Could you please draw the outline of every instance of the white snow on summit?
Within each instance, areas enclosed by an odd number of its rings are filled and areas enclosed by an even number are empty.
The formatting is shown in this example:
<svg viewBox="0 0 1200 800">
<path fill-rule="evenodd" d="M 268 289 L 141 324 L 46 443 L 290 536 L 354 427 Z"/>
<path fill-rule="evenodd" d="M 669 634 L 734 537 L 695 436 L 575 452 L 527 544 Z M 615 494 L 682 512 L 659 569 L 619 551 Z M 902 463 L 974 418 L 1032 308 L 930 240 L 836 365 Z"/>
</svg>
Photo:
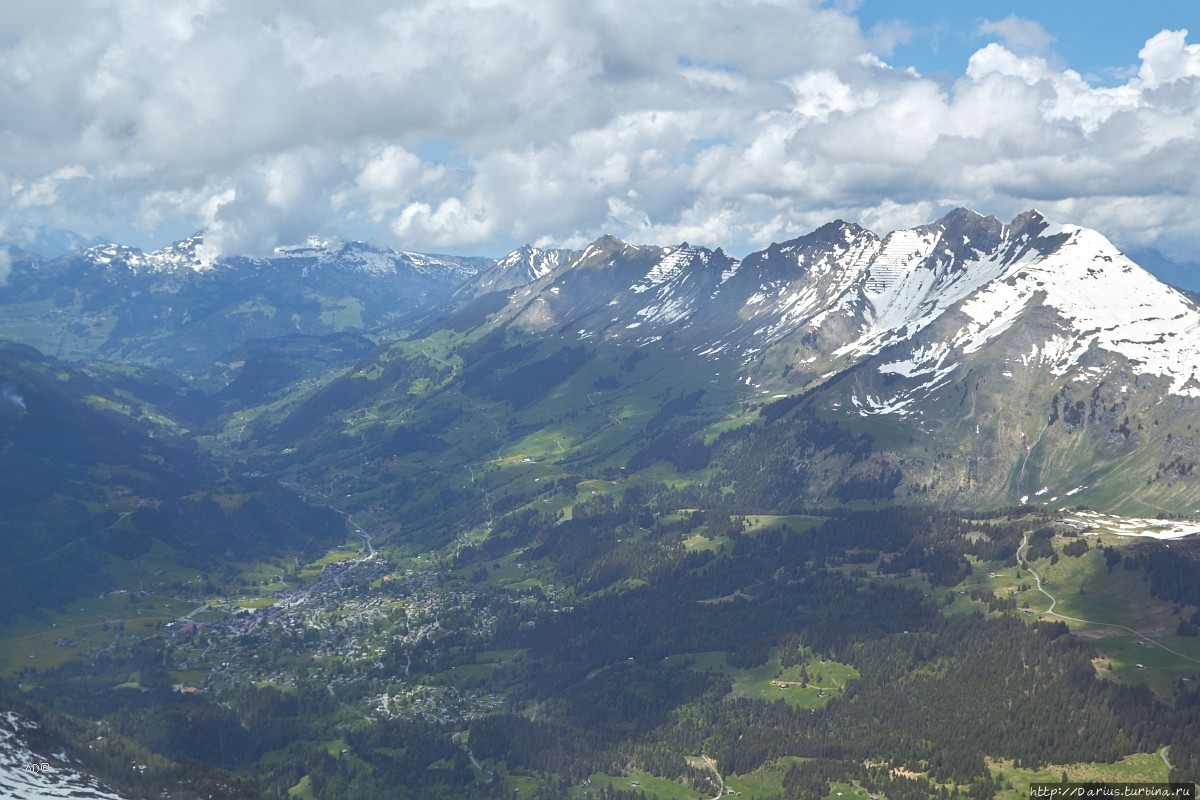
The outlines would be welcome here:
<svg viewBox="0 0 1200 800">
<path fill-rule="evenodd" d="M 187 270 L 201 271 L 213 267 L 215 260 L 211 253 L 204 250 L 202 234 L 198 233 L 150 253 L 145 253 L 137 248 L 111 243 L 100 244 L 84 249 L 84 255 L 95 263 L 108 266 L 123 265 L 135 272 L 171 272 Z"/>
<path fill-rule="evenodd" d="M 702 264 L 707 264 L 712 254 L 705 250 L 686 246 L 678 248 L 668 248 L 664 251 L 664 255 L 642 279 L 630 288 L 635 294 L 645 292 L 680 275 L 683 271 L 697 257 Z"/>
<path fill-rule="evenodd" d="M 483 292 L 506 290 L 525 286 L 546 276 L 567 262 L 575 255 L 574 251 L 563 249 L 544 249 L 526 244 L 497 260 L 493 267 L 480 274 L 477 283 L 478 289 Z"/>
<path fill-rule="evenodd" d="M 1031 357 L 1063 376 L 1092 347 L 1126 357 L 1135 373 L 1168 378 L 1171 393 L 1200 398 L 1200 312 L 1181 292 L 1164 284 L 1120 253 L 1106 238 L 1093 230 L 1071 226 L 1055 226 L 1042 233 L 1042 238 L 1065 233 L 1067 241 L 1045 256 L 1032 251 L 1009 267 L 1001 279 L 990 281 L 960 308 L 972 321 L 954 342 L 969 353 L 1009 327 L 1031 305 L 1037 301 L 1056 311 L 1066 323 L 1060 334 L 1050 336 Z"/>
<path fill-rule="evenodd" d="M 1000 253 L 981 254 L 953 265 L 936 264 L 932 267 L 927 263 L 942 238 L 941 232 L 928 229 L 924 231 L 899 231 L 889 234 L 869 268 L 863 292 L 869 304 L 868 326 L 859 338 L 843 346 L 837 353 L 862 355 L 879 351 L 885 345 L 907 337 L 924 328 L 981 286 L 1000 277 L 1005 268 Z"/>
<path fill-rule="evenodd" d="M 1052 225 L 1034 210 L 1008 224 L 959 208 L 934 223 L 891 233 L 883 238 L 857 225 L 837 221 L 799 238 L 734 261 L 702 247 L 635 247 L 609 236 L 592 243 L 565 268 L 597 269 L 615 282 L 604 285 L 603 313 L 597 299 L 573 293 L 569 283 L 533 290 L 572 300 L 556 307 L 564 314 L 605 314 L 582 325 L 580 337 L 608 329 L 612 337 L 672 334 L 697 354 L 753 364 L 765 350 L 781 343 L 791 351 L 791 365 L 807 380 L 816 380 L 885 353 L 875 370 L 901 379 L 886 397 L 864 387 L 859 393 L 858 413 L 896 413 L 917 407 L 910 402 L 938 389 L 976 353 L 1025 320 L 1034 343 L 1002 371 L 1011 378 L 1014 369 L 1042 368 L 1061 376 L 1074 369 L 1089 350 L 1124 358 L 1135 373 L 1166 377 L 1174 394 L 1200 397 L 1200 309 L 1183 294 L 1163 284 L 1129 260 L 1100 234 L 1080 227 Z M 550 316 L 529 310 L 526 317 L 544 325 Z"/>
<path fill-rule="evenodd" d="M 394 274 L 404 269 L 430 276 L 446 276 L 456 280 L 464 280 L 476 274 L 476 270 L 465 264 L 463 259 L 382 248 L 361 242 L 345 242 L 311 237 L 302 244 L 275 247 L 270 257 L 219 256 L 205 245 L 201 232 L 180 241 L 149 253 L 128 246 L 109 243 L 86 248 L 82 254 L 94 263 L 111 267 L 123 266 L 136 273 L 159 273 L 202 272 L 228 262 L 247 262 L 258 265 L 298 263 L 302 268 L 334 266 L 376 276 Z"/>
<path fill-rule="evenodd" d="M 859 414 L 902 413 L 911 398 L 934 391 L 965 356 L 979 351 L 1039 306 L 1053 312 L 1044 339 L 1018 360 L 1021 367 L 1045 366 L 1055 375 L 1066 375 L 1091 350 L 1122 356 L 1135 373 L 1166 378 L 1173 394 L 1200 398 L 1200 309 L 1179 291 L 1164 284 L 1124 256 L 1100 233 L 1076 226 L 1050 225 L 1032 211 L 1019 226 L 1002 226 L 999 244 L 987 250 L 975 250 L 968 236 L 954 242 L 955 258 L 938 249 L 945 232 L 937 225 L 890 233 L 864 269 L 843 267 L 858 279 L 824 314 L 813 317 L 810 324 L 819 328 L 830 316 L 849 313 L 858 297 L 866 301 L 858 331 L 833 354 L 860 361 L 896 344 L 908 355 L 879 364 L 878 372 L 922 380 L 922 385 L 898 388 L 894 398 L 865 397 L 854 400 Z M 951 323 L 950 335 L 943 340 L 910 341 L 939 320 Z M 1098 366 L 1090 374 L 1101 375 L 1107 370 Z"/>
</svg>

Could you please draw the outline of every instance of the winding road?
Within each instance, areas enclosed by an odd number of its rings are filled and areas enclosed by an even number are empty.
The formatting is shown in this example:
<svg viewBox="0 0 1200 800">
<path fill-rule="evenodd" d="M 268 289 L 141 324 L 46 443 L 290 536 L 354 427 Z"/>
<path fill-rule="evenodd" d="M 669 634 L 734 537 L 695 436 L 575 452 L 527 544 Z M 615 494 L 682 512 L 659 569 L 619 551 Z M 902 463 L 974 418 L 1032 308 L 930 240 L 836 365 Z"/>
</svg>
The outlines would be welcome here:
<svg viewBox="0 0 1200 800">
<path fill-rule="evenodd" d="M 719 800 L 725 795 L 726 789 L 725 783 L 722 776 L 717 768 L 714 760 L 707 756 L 702 755 L 701 758 L 704 763 L 709 769 L 715 775 L 719 785 L 718 791 L 712 800 Z"/>
<path fill-rule="evenodd" d="M 1034 576 L 1037 590 L 1051 600 L 1050 607 L 1043 613 L 1062 619 L 1081 623 L 1115 628 L 1129 632 L 1173 655 L 1194 663 L 1200 664 L 1199 660 L 1173 650 L 1141 632 L 1123 625 L 1100 621 L 1089 620 L 1067 616 L 1053 611 L 1057 603 L 1056 598 L 1043 588 L 1041 576 L 1034 570 L 1024 558 L 1023 551 L 1027 550 L 1029 545 L 1029 534 L 1025 532 L 1021 545 L 1018 549 L 1017 554 L 1018 561 L 1024 569 Z"/>
<path fill-rule="evenodd" d="M 362 559 L 363 561 L 373 559 L 377 552 L 373 545 L 373 535 L 354 522 L 352 516 L 348 513 L 342 512 L 356 534 L 363 539 L 368 551 L 367 555 Z"/>
<path fill-rule="evenodd" d="M 487 774 L 489 783 L 494 779 L 494 773 L 483 766 L 476 757 L 465 741 L 463 732 L 458 732 L 451 736 L 452 741 L 456 742 L 466 753 L 472 765 L 479 771 Z"/>
</svg>

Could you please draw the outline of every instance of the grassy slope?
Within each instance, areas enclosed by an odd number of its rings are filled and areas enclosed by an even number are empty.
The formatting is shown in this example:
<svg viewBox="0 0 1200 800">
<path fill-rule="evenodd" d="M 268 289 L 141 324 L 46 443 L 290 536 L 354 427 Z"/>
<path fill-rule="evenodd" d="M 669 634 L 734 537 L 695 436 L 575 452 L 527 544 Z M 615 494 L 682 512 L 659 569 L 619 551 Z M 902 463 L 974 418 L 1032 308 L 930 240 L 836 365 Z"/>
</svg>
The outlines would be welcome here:
<svg viewBox="0 0 1200 800">
<path fill-rule="evenodd" d="M 729 388 L 707 372 L 656 352 L 630 366 L 624 366 L 630 351 L 598 348 L 597 354 L 531 404 L 516 408 L 475 388 L 464 392 L 459 377 L 464 366 L 454 350 L 464 341 L 443 331 L 418 341 L 394 343 L 337 377 L 359 396 L 320 416 L 300 440 L 272 439 L 270 445 L 249 451 L 283 466 L 286 481 L 348 509 L 383 509 L 373 524 L 386 532 L 400 528 L 391 494 L 397 480 L 411 480 L 429 503 L 434 489 L 454 489 L 459 499 L 476 508 L 475 519 L 457 532 L 470 535 L 471 528 L 487 520 L 491 506 L 533 504 L 541 510 L 569 512 L 575 500 L 645 481 L 684 482 L 709 480 L 711 472 L 681 474 L 668 463 L 657 460 L 634 476 L 621 473 L 631 456 L 646 444 L 645 426 L 667 399 L 705 390 L 699 404 L 671 422 L 734 423 L 746 413 L 739 404 L 746 393 Z M 284 419 L 336 378 L 324 378 L 322 384 L 308 383 L 300 398 L 294 396 L 229 416 L 225 432 L 209 440 L 214 448 L 235 453 L 245 426 Z M 374 445 L 401 429 L 430 431 L 440 442 L 438 448 L 389 453 Z M 378 379 L 387 362 L 398 358 L 428 365 L 438 371 L 437 379 L 395 384 Z M 565 478 L 584 480 L 573 493 L 553 490 L 553 482 Z M 553 354 L 561 342 L 537 347 L 524 363 Z M 411 518 L 406 520 L 405 536 L 416 534 Z"/>
</svg>

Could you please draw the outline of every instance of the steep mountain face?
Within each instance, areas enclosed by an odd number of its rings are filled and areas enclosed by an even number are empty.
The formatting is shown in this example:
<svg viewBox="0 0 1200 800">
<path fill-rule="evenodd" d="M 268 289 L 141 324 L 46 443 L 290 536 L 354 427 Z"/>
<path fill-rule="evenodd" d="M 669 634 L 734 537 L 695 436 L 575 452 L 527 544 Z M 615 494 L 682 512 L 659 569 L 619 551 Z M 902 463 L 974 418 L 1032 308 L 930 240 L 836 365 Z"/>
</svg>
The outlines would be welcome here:
<svg viewBox="0 0 1200 800">
<path fill-rule="evenodd" d="M 1129 361 L 1134 372 L 1167 378 L 1172 394 L 1200 396 L 1198 309 L 1183 293 L 1164 285 L 1124 256 L 1097 232 L 1072 226 L 1053 225 L 1036 212 L 1025 213 L 1008 225 L 960 208 L 932 224 L 890 233 L 884 239 L 856 225 L 835 221 L 808 235 L 737 260 L 699 247 L 638 247 L 604 236 L 568 263 L 516 291 L 499 317 L 527 331 L 555 331 L 584 340 L 595 337 L 645 344 L 665 337 L 702 355 L 735 359 L 763 379 L 768 377 L 757 363 L 787 364 L 792 386 L 858 364 L 887 350 L 900 357 L 879 367 L 880 373 L 905 377 L 936 375 L 950 367 L 952 351 L 970 355 L 1040 308 L 1058 320 L 1029 357 L 1062 376 L 1093 347 Z M 865 414 L 891 404 L 859 398 Z"/>
<path fill-rule="evenodd" d="M 915 303 L 904 296 L 904 281 L 914 282 L 911 270 L 896 281 L 890 294 L 902 297 L 899 316 L 872 320 L 864 335 L 843 347 L 844 351 L 879 357 L 887 349 L 887 360 L 876 368 L 879 373 L 911 380 L 885 400 L 861 398 L 862 413 L 879 413 L 885 406 L 899 413 L 920 397 L 920 387 L 928 388 L 1014 328 L 1024 329 L 1030 349 L 1004 362 L 1013 367 L 1041 366 L 1058 378 L 1084 369 L 1101 376 L 1117 369 L 1162 380 L 1169 395 L 1200 398 L 1200 311 L 1183 293 L 1161 283 L 1117 251 L 1097 232 L 1066 226 L 1052 226 L 1039 218 L 1030 217 L 1001 241 L 1001 246 L 963 266 L 958 283 L 936 288 L 936 293 Z"/>
<path fill-rule="evenodd" d="M 605 236 L 567 263 L 515 292 L 489 323 L 532 334 L 683 350 L 719 362 L 762 395 L 817 391 L 809 401 L 829 418 L 877 437 L 876 456 L 858 469 L 874 475 L 910 475 L 894 482 L 899 492 L 928 493 L 935 484 L 940 499 L 957 502 L 1084 498 L 1149 510 L 1175 507 L 1195 487 L 1191 469 L 1198 455 L 1191 426 L 1200 428 L 1200 310 L 1189 296 L 1156 280 L 1093 230 L 1052 223 L 1036 212 L 1024 213 L 1008 224 L 961 208 L 930 224 L 880 237 L 852 223 L 833 222 L 810 234 L 737 260 L 700 247 L 638 247 Z M 915 454 L 916 445 L 947 455 L 938 464 Z"/>
<path fill-rule="evenodd" d="M 865 326 L 865 334 L 841 350 L 856 356 L 855 366 L 828 383 L 819 402 L 829 412 L 876 419 L 892 432 L 905 431 L 945 457 L 930 460 L 900 446 L 892 451 L 891 465 L 907 457 L 908 489 L 937 487 L 933 499 L 956 501 L 981 496 L 1016 502 L 1089 503 L 1150 513 L 1170 509 L 1195 513 L 1197 430 L 1200 420 L 1200 311 L 1186 295 L 1157 281 L 1092 230 L 1052 224 L 1032 213 L 1003 228 L 998 246 L 965 263 L 955 290 L 941 293 L 887 328 Z"/>
<path fill-rule="evenodd" d="M 702 354 L 747 360 L 794 334 L 802 335 L 806 349 L 823 356 L 867 353 L 916 329 L 909 324 L 931 318 L 999 272 L 996 266 L 967 268 L 997 247 L 1005 229 L 998 221 L 960 210 L 929 226 L 893 233 L 882 239 L 857 225 L 836 221 L 808 235 L 755 253 L 740 261 L 722 253 L 684 244 L 675 248 L 635 247 L 608 236 L 598 240 L 572 261 L 515 294 L 509 316 L 523 329 L 574 331 L 580 338 L 598 337 L 644 343 L 668 336 Z"/>
<path fill-rule="evenodd" d="M 690 330 L 693 318 L 711 302 L 718 287 L 736 271 L 738 262 L 719 250 L 713 251 L 685 244 L 675 247 L 638 247 L 609 236 L 597 240 L 567 264 L 514 293 L 502 316 L 526 331 L 563 333 L 582 340 L 624 341 L 645 344 L 661 340 L 666 335 Z"/>
<path fill-rule="evenodd" d="M 0 287 L 0 305 L 6 309 L 0 335 L 10 335 L 58 357 L 124 359 L 188 370 L 196 369 L 244 341 L 296 333 L 318 335 L 345 330 L 363 330 L 385 324 L 414 309 L 449 297 L 457 286 L 493 262 L 488 259 L 435 256 L 378 249 L 365 244 L 311 241 L 303 246 L 280 248 L 270 257 L 254 259 L 238 257 L 214 261 L 206 255 L 199 234 L 152 253 L 114 244 L 97 245 L 46 263 L 34 258 L 14 263 L 6 284 Z"/>
<path fill-rule="evenodd" d="M 473 297 L 491 292 L 508 291 L 525 286 L 543 277 L 568 262 L 577 255 L 576 251 L 565 249 L 544 249 L 526 245 L 497 260 L 494 265 L 482 271 L 464 287 Z"/>
</svg>

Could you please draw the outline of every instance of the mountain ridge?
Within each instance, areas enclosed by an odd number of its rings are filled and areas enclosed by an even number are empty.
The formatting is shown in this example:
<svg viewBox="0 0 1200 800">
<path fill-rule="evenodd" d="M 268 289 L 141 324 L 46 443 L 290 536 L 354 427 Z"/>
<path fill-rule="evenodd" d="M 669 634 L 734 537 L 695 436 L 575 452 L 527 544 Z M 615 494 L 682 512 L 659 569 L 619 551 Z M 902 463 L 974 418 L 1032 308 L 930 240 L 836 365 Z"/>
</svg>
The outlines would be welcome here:
<svg viewBox="0 0 1200 800">
<path fill-rule="evenodd" d="M 929 224 L 879 235 L 853 223 L 835 222 L 740 260 L 686 243 L 665 247 L 629 244 L 611 236 L 601 237 L 568 261 L 478 313 L 474 328 L 457 328 L 471 344 L 468 364 L 490 352 L 481 343 L 494 340 L 517 358 L 516 341 L 557 341 L 565 348 L 612 346 L 696 357 L 692 368 L 734 379 L 749 399 L 801 400 L 806 412 L 861 436 L 849 461 L 816 452 L 806 461 L 783 457 L 776 469 L 809 471 L 807 502 L 818 502 L 822 494 L 898 499 L 916 491 L 925 501 L 965 505 L 1017 504 L 1039 494 L 1149 512 L 1180 507 L 1193 480 L 1179 465 L 1194 458 L 1188 425 L 1200 426 L 1200 308 L 1184 293 L 1162 284 L 1091 229 L 1054 223 L 1033 209 L 1006 223 L 960 208 Z M 933 461 L 922 454 L 929 449 L 944 454 Z M 701 446 L 696 432 L 687 447 Z"/>
<path fill-rule="evenodd" d="M 576 256 L 515 291 L 500 318 L 530 331 L 570 331 L 581 340 L 596 337 L 645 344 L 668 335 L 708 357 L 734 356 L 744 364 L 790 337 L 809 341 L 807 357 L 793 360 L 793 369 L 817 362 L 823 375 L 912 336 L 951 310 L 971 317 L 957 344 L 976 348 L 1012 321 L 1003 309 L 1029 302 L 1036 289 L 1054 288 L 1050 302 L 1064 318 L 1083 320 L 1071 352 L 1078 358 L 1087 341 L 1130 358 L 1156 374 L 1173 374 L 1172 392 L 1200 393 L 1196 372 L 1177 374 L 1170 363 L 1191 363 L 1200 353 L 1195 325 L 1200 319 L 1195 304 L 1181 292 L 1163 287 L 1098 233 L 1078 226 L 1053 224 L 1036 211 L 1026 212 L 1007 224 L 958 208 L 934 223 L 891 232 L 882 238 L 860 226 L 839 221 L 740 259 L 685 243 L 670 247 L 632 245 L 610 236 L 600 237 Z M 1121 285 L 1123 296 L 1151 295 L 1154 300 L 1137 304 L 1143 316 L 1127 313 L 1128 307 L 1091 301 L 1092 294 L 1067 285 L 1095 288 L 1107 280 Z M 1137 344 L 1160 338 L 1172 345 L 1169 356 L 1159 357 Z M 1170 306 L 1176 326 L 1154 317 L 1154 304 Z M 1004 292 L 992 283 L 1022 284 L 1015 292 Z M 1113 331 L 1129 325 L 1136 330 L 1124 338 Z M 1063 270 L 1071 271 L 1070 281 L 1055 278 Z M 1034 281 L 1026 281 L 1030 270 L 1042 270 Z M 1054 256 L 1065 247 L 1082 250 Z M 709 263 L 721 266 L 718 278 Z"/>
<path fill-rule="evenodd" d="M 74 360 L 127 360 L 185 371 L 197 371 L 249 339 L 297 334 L 324 335 L 348 330 L 363 331 L 384 326 L 421 307 L 448 299 L 456 288 L 492 262 L 483 259 L 399 252 L 355 242 L 312 241 L 303 245 L 281 248 L 268 258 L 233 257 L 213 262 L 204 261 L 202 235 L 195 235 L 149 254 L 124 245 L 104 244 L 85 248 L 47 262 L 34 257 L 14 261 L 0 292 L 0 306 L 7 312 L 0 320 L 0 336 L 30 343 L 51 355 Z"/>
</svg>

